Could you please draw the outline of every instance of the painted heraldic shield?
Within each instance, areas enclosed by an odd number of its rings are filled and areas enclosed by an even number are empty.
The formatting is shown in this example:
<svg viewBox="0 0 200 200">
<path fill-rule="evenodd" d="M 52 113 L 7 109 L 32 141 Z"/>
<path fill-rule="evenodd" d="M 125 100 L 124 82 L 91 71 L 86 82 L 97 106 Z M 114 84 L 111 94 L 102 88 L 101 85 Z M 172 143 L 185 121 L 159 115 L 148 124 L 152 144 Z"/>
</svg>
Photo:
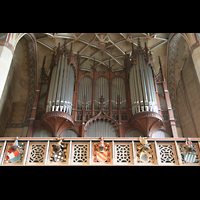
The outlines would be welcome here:
<svg viewBox="0 0 200 200">
<path fill-rule="evenodd" d="M 98 157 L 96 157 L 99 162 L 105 162 L 107 159 L 108 152 L 106 151 L 104 152 L 96 152 L 96 156 Z"/>
<path fill-rule="evenodd" d="M 52 157 L 53 157 L 55 162 L 62 162 L 64 158 L 64 151 L 63 153 L 61 149 L 60 151 L 57 152 L 52 155 Z"/>
<path fill-rule="evenodd" d="M 194 163 L 196 159 L 196 155 L 192 153 L 188 153 L 188 152 L 184 154 L 184 160 L 188 163 Z"/>
<path fill-rule="evenodd" d="M 8 156 L 11 162 L 17 162 L 20 158 L 20 154 L 19 150 L 10 150 L 10 153 L 6 156 Z"/>
<path fill-rule="evenodd" d="M 140 154 L 140 160 L 145 163 L 148 163 L 149 159 L 149 158 L 146 152 L 142 151 Z"/>
</svg>

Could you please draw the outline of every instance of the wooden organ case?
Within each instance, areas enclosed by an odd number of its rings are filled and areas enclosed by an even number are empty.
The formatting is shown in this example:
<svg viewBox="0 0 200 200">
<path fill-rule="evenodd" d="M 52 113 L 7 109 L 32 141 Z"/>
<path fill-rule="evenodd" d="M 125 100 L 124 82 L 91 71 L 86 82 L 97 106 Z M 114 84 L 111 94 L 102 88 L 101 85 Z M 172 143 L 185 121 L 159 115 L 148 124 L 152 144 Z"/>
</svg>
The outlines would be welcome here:
<svg viewBox="0 0 200 200">
<path fill-rule="evenodd" d="M 53 55 L 49 73 L 47 75 L 44 70 L 44 63 L 41 71 L 41 75 L 38 89 L 35 96 L 34 108 L 31 117 L 27 136 L 32 137 L 39 130 L 45 130 L 50 131 L 53 137 L 64 136 L 61 134 L 67 130 L 75 132 L 78 137 L 128 137 L 127 133 L 134 129 L 139 135 L 128 135 L 132 137 L 140 136 L 151 137 L 156 130 L 163 130 L 171 137 L 177 137 L 176 127 L 166 83 L 163 77 L 161 63 L 160 64 L 160 71 L 156 76 L 151 54 L 146 47 L 144 49 L 139 45 L 136 50 L 132 47 L 132 54 L 124 54 L 124 70 L 116 72 L 112 71 L 112 67 L 109 59 L 109 67 L 102 66 L 93 64 L 90 71 L 81 70 L 80 65 L 80 59 L 79 54 L 73 54 L 72 49 L 67 50 L 65 44 L 60 48 L 60 43 Z M 161 101 L 165 102 L 161 106 Z"/>
</svg>

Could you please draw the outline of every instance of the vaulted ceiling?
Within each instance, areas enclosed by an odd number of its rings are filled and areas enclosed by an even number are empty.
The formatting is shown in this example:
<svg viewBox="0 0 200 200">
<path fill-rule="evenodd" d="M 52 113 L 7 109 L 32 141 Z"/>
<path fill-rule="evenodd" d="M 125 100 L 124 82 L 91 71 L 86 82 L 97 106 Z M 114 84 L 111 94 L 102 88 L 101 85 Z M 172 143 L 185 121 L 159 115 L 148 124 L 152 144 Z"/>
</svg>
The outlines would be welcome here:
<svg viewBox="0 0 200 200">
<path fill-rule="evenodd" d="M 166 52 L 169 33 L 35 33 L 36 38 L 38 46 L 38 63 L 42 68 L 43 57 L 47 56 L 45 67 L 47 71 L 51 61 L 51 56 L 53 52 L 60 42 L 61 47 L 65 42 L 68 49 L 70 49 L 72 44 L 73 53 L 75 54 L 79 53 L 80 57 L 80 61 L 81 69 L 88 71 L 91 69 L 91 65 L 94 65 L 95 60 L 95 66 L 109 66 L 109 59 L 110 61 L 110 66 L 112 66 L 112 70 L 115 72 L 123 70 L 124 66 L 124 57 L 125 53 L 131 53 L 132 49 L 132 42 L 135 49 L 138 44 L 138 37 L 141 45 L 144 49 L 145 43 L 153 55 L 153 59 L 156 70 L 157 71 L 159 67 L 158 60 L 158 56 L 160 56 L 163 67 L 165 66 Z"/>
</svg>

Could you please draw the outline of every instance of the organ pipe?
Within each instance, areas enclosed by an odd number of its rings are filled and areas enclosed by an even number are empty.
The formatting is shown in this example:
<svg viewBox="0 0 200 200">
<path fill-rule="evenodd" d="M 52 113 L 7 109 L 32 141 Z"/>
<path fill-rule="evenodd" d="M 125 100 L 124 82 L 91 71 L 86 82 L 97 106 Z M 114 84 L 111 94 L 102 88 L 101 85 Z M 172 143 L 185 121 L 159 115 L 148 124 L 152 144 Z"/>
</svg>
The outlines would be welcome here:
<svg viewBox="0 0 200 200">
<path fill-rule="evenodd" d="M 112 101 L 112 107 L 113 109 L 117 109 L 117 97 L 119 94 L 120 100 L 121 109 L 126 109 L 126 96 L 125 87 L 124 80 L 120 77 L 115 77 L 114 79 L 113 77 L 111 90 L 112 92 L 112 98 L 111 103 Z"/>
<path fill-rule="evenodd" d="M 139 45 L 137 51 L 133 54 L 132 55 L 134 61 L 135 59 L 135 62 L 131 68 L 130 71 L 130 87 L 131 99 L 132 113 L 133 115 L 139 112 L 147 111 L 151 111 L 158 112 L 155 90 L 153 76 L 151 66 L 148 62 L 148 61 L 144 54 L 145 54 L 146 49 L 144 50 L 143 51 Z"/>
<path fill-rule="evenodd" d="M 79 85 L 78 99 L 77 106 L 78 109 L 83 109 L 84 102 L 84 98 L 85 98 L 86 108 L 86 110 L 91 110 L 92 108 L 92 82 L 91 78 L 87 77 L 82 77 L 84 78 L 81 78 Z"/>
<path fill-rule="evenodd" d="M 111 123 L 107 121 L 102 120 L 98 120 L 96 121 L 95 121 L 89 125 L 87 131 L 85 133 L 85 137 L 102 137 L 100 136 L 105 137 L 117 137 L 119 136 L 119 132 L 116 130 L 115 129 Z"/>
<path fill-rule="evenodd" d="M 60 111 L 65 112 L 71 115 L 72 111 L 73 94 L 74 90 L 74 80 L 75 82 L 74 75 L 74 70 L 72 65 L 68 65 L 68 53 L 64 52 L 60 54 L 58 64 L 54 66 L 52 72 L 49 90 L 49 94 L 48 96 L 46 112 L 55 111 Z"/>
<path fill-rule="evenodd" d="M 99 110 L 100 108 L 100 98 L 103 94 L 104 102 L 104 109 L 108 110 L 109 108 L 109 88 L 108 81 L 105 77 L 101 77 L 96 80 L 95 91 L 95 109 Z"/>
</svg>

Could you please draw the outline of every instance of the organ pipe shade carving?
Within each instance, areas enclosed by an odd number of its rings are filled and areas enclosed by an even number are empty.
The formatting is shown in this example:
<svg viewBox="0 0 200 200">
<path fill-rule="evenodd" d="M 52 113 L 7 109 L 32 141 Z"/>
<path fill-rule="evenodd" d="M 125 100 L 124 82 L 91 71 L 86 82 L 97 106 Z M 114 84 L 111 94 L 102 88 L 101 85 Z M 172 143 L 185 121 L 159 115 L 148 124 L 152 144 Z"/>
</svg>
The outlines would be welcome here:
<svg viewBox="0 0 200 200">
<path fill-rule="evenodd" d="M 120 77 L 115 77 L 114 79 L 113 77 L 111 90 L 112 92 L 112 109 L 117 109 L 117 97 L 119 94 L 120 99 L 120 103 L 121 109 L 126 109 L 126 98 L 125 85 L 124 80 Z"/>
<path fill-rule="evenodd" d="M 77 106 L 78 109 L 82 109 L 84 104 L 84 99 L 85 97 L 86 109 L 87 110 L 91 110 L 92 108 L 92 82 L 91 78 L 87 77 L 82 77 L 84 78 L 81 78 L 79 85 L 78 97 Z"/>
<path fill-rule="evenodd" d="M 53 70 L 52 71 L 51 80 L 49 89 L 49 93 L 48 97 L 47 104 L 46 112 L 55 111 L 60 111 L 65 112 L 71 115 L 72 111 L 73 94 L 74 90 L 74 78 L 75 80 L 74 73 L 74 69 L 72 65 L 68 65 L 67 59 L 67 55 L 66 53 L 62 53 L 59 58 L 58 64 L 54 66 Z"/>
<path fill-rule="evenodd" d="M 98 110 L 100 109 L 100 98 L 103 94 L 104 102 L 104 109 L 107 110 L 109 109 L 109 87 L 108 80 L 106 78 L 102 77 L 101 77 L 96 80 L 95 89 L 95 109 Z"/>
<path fill-rule="evenodd" d="M 130 70 L 130 87 L 131 101 L 132 113 L 133 115 L 139 112 L 146 111 L 151 111 L 158 112 L 155 89 L 154 84 L 152 71 L 151 66 L 146 64 L 143 53 L 140 50 L 136 56 L 136 64 L 133 65 Z"/>
<path fill-rule="evenodd" d="M 86 132 L 85 133 L 85 137 L 118 137 L 119 135 L 119 133 L 118 132 L 110 122 L 102 120 L 97 120 L 90 124 Z"/>
</svg>

